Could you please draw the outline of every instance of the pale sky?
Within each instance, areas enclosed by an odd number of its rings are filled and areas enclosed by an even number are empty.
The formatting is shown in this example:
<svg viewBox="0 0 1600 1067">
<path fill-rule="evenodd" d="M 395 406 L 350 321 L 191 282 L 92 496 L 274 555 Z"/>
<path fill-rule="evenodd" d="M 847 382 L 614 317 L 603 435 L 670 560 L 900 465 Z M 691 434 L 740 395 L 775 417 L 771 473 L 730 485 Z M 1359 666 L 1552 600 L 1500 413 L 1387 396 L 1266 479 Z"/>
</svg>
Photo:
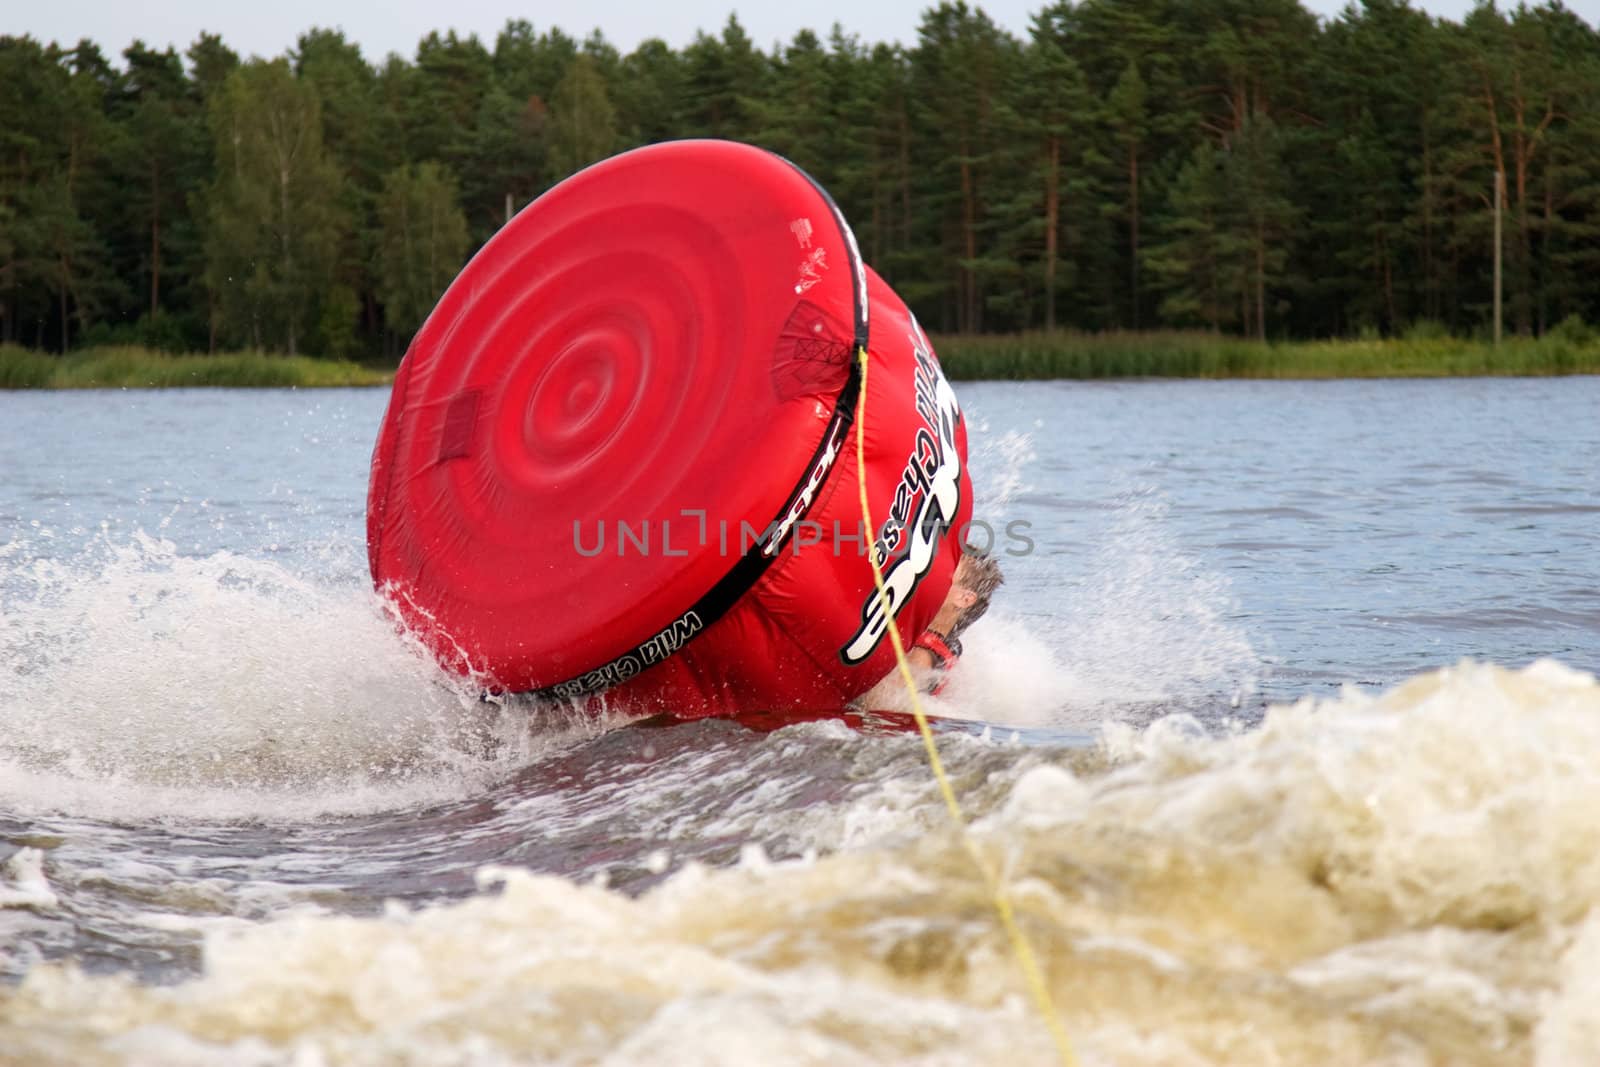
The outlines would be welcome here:
<svg viewBox="0 0 1600 1067">
<path fill-rule="evenodd" d="M 0 34 L 25 34 L 70 45 L 82 37 L 93 38 L 114 61 L 136 37 L 157 48 L 170 44 L 182 51 L 203 30 L 220 33 L 227 44 L 243 55 L 277 56 L 292 46 L 298 34 L 313 26 L 336 27 L 360 45 L 368 61 L 379 62 L 391 51 L 413 58 L 417 42 L 433 29 L 477 34 L 488 46 L 509 18 L 527 18 L 539 32 L 555 26 L 580 39 L 596 28 L 625 53 L 647 37 L 660 37 L 676 48 L 691 42 L 697 28 L 715 33 L 734 10 L 758 47 L 765 51 L 807 26 L 824 35 L 835 20 L 865 41 L 913 41 L 925 0 L 672 0 L 650 3 L 639 0 L 432 0 L 389 0 L 381 5 L 340 0 L 272 0 L 235 3 L 199 0 L 3 0 Z M 1020 37 L 1043 0 L 990 0 L 980 5 L 1000 24 Z M 1472 5 L 1472 0 L 1411 0 L 1430 13 L 1459 20 Z M 1600 23 L 1600 0 L 1567 0 L 1567 6 L 1593 24 Z M 1328 18 L 1337 14 L 1345 0 L 1303 0 L 1310 9 Z"/>
</svg>

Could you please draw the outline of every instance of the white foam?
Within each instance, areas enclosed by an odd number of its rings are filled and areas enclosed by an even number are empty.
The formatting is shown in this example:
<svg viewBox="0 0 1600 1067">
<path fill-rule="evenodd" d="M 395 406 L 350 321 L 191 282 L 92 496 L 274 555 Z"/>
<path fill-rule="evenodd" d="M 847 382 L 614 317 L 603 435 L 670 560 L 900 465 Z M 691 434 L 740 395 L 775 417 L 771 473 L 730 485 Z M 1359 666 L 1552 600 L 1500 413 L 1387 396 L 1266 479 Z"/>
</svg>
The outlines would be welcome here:
<svg viewBox="0 0 1600 1067">
<path fill-rule="evenodd" d="M 0 908 L 26 908 L 42 910 L 52 910 L 59 906 L 59 899 L 45 875 L 43 868 L 43 852 L 36 848 L 22 848 L 13 854 L 0 868 Z"/>
<path fill-rule="evenodd" d="M 41 560 L 5 571 L 0 609 L 0 671 L 0 800 L 17 813 L 60 811 L 109 817 L 307 818 L 321 813 L 389 810 L 470 795 L 564 739 L 560 731 L 534 735 L 524 712 L 479 702 L 473 687 L 446 677 L 364 584 L 332 585 L 300 576 L 281 565 L 222 552 L 202 558 L 183 557 L 171 542 L 140 535 L 127 545 L 102 544 L 76 560 Z M 573 723 L 574 729 L 592 734 L 599 724 Z"/>
<path fill-rule="evenodd" d="M 938 712 L 949 716 L 1006 725 L 1082 725 L 1093 720 L 1078 716 L 1073 710 L 1085 701 L 1084 687 L 1070 667 L 1063 663 L 1049 645 L 1022 621 L 997 610 L 977 622 L 962 636 L 964 652 L 937 704 Z"/>
<path fill-rule="evenodd" d="M 1545 998 L 1542 1016 L 1534 1036 L 1536 1063 L 1541 1067 L 1565 1067 L 1592 1062 L 1600 1045 L 1600 980 L 1600 909 L 1589 914 L 1560 960 L 1561 981 Z"/>
</svg>

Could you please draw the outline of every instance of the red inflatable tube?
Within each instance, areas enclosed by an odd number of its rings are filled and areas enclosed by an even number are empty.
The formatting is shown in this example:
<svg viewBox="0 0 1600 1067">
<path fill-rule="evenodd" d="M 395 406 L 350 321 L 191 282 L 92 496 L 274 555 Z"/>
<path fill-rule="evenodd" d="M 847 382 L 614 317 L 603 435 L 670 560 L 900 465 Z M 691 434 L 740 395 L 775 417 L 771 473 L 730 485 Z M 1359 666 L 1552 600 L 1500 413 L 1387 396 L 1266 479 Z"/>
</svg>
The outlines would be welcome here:
<svg viewBox="0 0 1600 1067">
<path fill-rule="evenodd" d="M 798 168 L 763 150 L 727 142 L 686 141 L 641 148 L 600 163 L 561 183 L 518 215 L 461 272 L 415 338 L 399 371 L 374 454 L 368 504 L 368 551 L 373 578 L 446 667 L 500 689 L 569 699 L 592 695 L 632 710 L 695 716 L 752 710 L 820 711 L 843 706 L 894 667 L 865 552 L 881 555 L 898 624 L 908 640 L 929 623 L 949 587 L 972 505 L 964 423 L 929 343 L 903 303 L 861 260 L 848 226 L 824 191 Z M 862 434 L 875 535 L 864 536 L 858 490 L 856 434 Z M 860 349 L 870 360 L 865 420 L 857 419 Z"/>
</svg>

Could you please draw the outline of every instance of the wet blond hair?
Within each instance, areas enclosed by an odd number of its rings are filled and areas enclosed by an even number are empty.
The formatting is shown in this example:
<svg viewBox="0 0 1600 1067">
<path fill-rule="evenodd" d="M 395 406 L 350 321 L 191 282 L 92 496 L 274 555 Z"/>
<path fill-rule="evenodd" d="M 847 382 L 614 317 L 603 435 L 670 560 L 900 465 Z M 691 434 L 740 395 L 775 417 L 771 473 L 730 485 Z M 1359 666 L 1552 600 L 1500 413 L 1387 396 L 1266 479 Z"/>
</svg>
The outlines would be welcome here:
<svg viewBox="0 0 1600 1067">
<path fill-rule="evenodd" d="M 952 629 L 951 637 L 957 637 L 987 612 L 994 592 L 1005 581 L 998 561 L 986 552 L 977 548 L 969 542 L 963 546 L 963 555 L 958 570 L 958 582 L 975 594 L 975 600 L 960 616 Z"/>
</svg>

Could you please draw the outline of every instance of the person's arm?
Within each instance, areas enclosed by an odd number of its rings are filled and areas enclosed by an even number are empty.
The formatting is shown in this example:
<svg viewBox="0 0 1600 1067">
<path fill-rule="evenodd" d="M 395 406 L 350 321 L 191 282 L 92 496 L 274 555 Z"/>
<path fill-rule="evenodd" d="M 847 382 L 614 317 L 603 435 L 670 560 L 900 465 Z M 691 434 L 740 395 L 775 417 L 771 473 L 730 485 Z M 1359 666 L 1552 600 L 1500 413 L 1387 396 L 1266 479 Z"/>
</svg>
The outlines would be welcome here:
<svg viewBox="0 0 1600 1067">
<path fill-rule="evenodd" d="M 948 670 L 955 665 L 961 654 L 961 646 L 958 639 L 948 637 L 931 627 L 919 637 L 908 654 L 908 658 L 914 666 L 929 667 L 937 667 L 943 670 Z"/>
<path fill-rule="evenodd" d="M 930 627 L 921 634 L 908 654 L 908 659 L 913 666 L 928 671 L 928 691 L 936 696 L 944 689 L 948 679 L 948 672 L 954 667 L 962 652 L 960 640 L 948 636 Z"/>
<path fill-rule="evenodd" d="M 945 639 L 938 631 L 930 629 L 924 632 L 907 652 L 907 661 L 920 684 L 921 689 L 937 695 L 944 687 L 946 673 L 960 655 L 961 649 L 959 641 Z M 891 671 L 870 690 L 852 702 L 861 708 L 895 707 L 904 701 L 905 692 L 899 670 Z M 936 643 L 930 637 L 937 639 L 938 648 L 930 647 Z"/>
</svg>

